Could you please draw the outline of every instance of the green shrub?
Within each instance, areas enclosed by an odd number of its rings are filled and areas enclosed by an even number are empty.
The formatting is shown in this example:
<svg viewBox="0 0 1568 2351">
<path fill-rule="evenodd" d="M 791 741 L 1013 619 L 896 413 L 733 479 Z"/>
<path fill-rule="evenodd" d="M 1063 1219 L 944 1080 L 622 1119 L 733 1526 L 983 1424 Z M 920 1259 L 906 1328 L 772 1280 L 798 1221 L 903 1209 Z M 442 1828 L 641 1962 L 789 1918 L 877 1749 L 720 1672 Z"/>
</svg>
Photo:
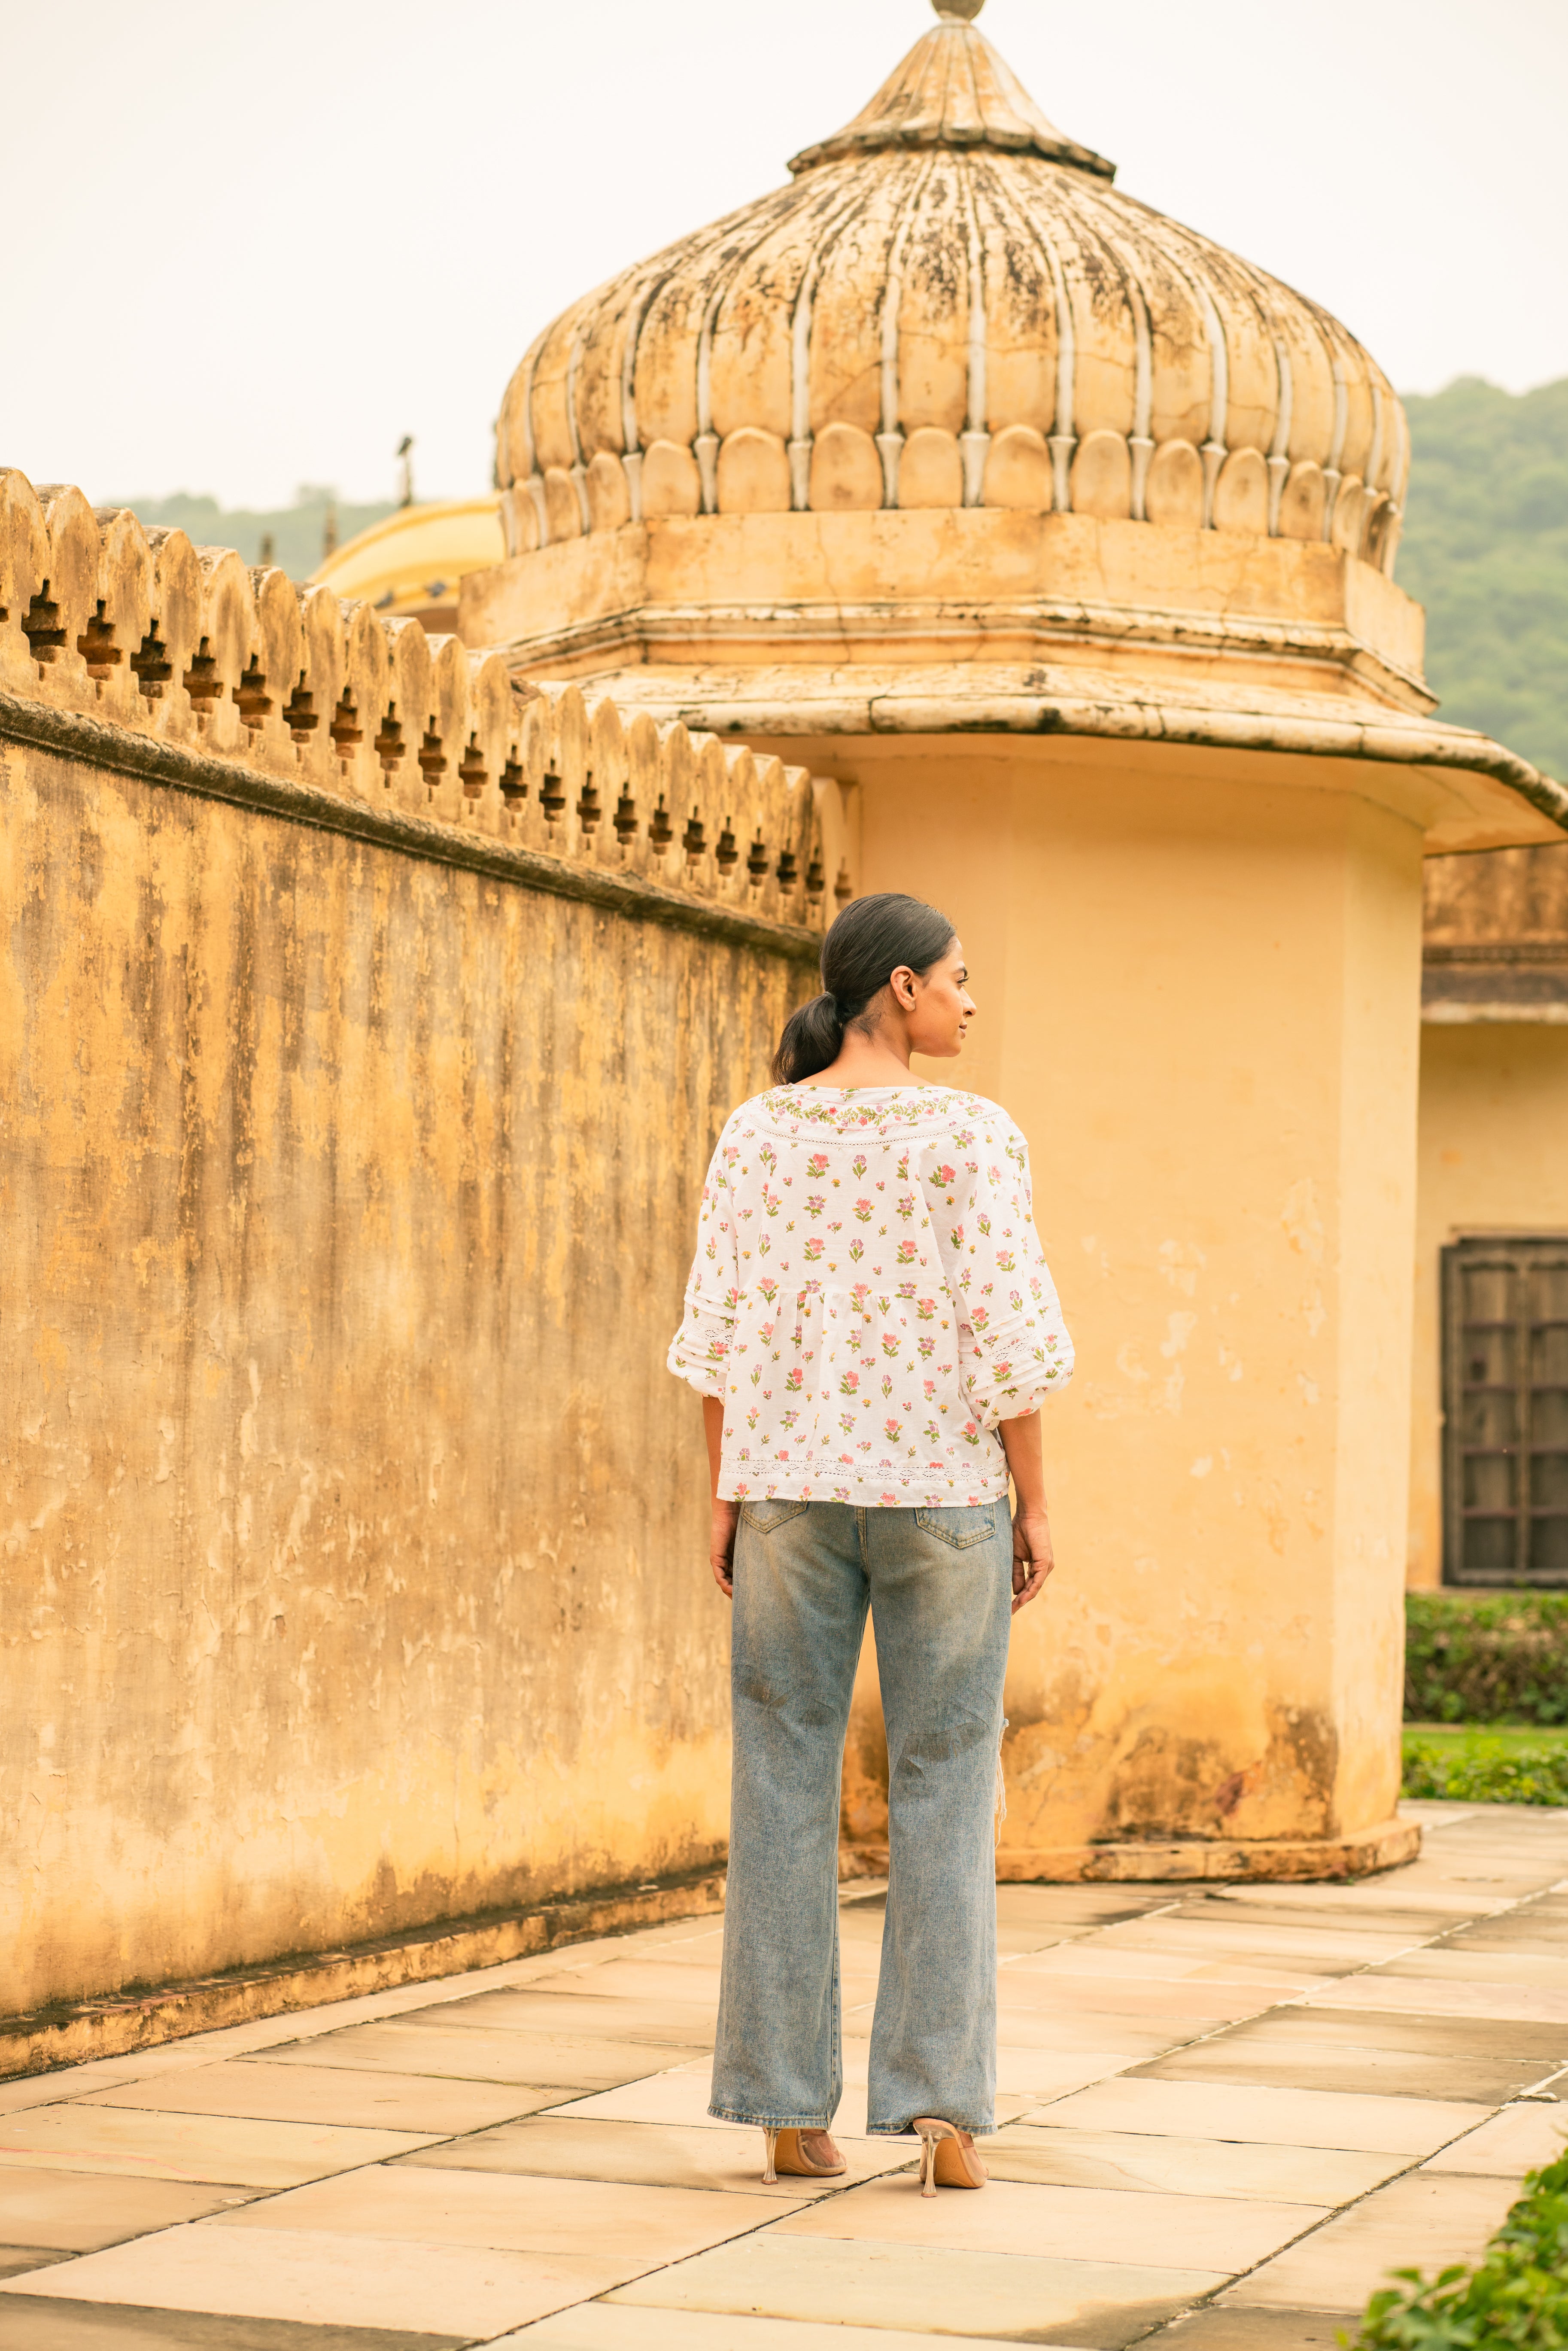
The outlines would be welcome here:
<svg viewBox="0 0 1568 2351">
<path fill-rule="evenodd" d="M 1394 2273 L 1401 2283 L 1372 2295 L 1354 2351 L 1568 2351 L 1568 2156 L 1526 2179 L 1524 2190 L 1478 2266 L 1447 2268 L 1429 2283 L 1416 2270 Z"/>
<path fill-rule="evenodd" d="M 1415 1721 L 1568 1723 L 1568 1592 L 1517 1593 L 1476 1595 L 1425 1592 L 1407 1594 L 1405 1717 Z"/>
<path fill-rule="evenodd" d="M 1568 1806 L 1568 1740 L 1490 1738 L 1484 1730 L 1459 1737 L 1445 1734 L 1423 1738 L 1419 1732 L 1405 1733 L 1402 1792 L 1406 1797 L 1470 1802 Z"/>
</svg>

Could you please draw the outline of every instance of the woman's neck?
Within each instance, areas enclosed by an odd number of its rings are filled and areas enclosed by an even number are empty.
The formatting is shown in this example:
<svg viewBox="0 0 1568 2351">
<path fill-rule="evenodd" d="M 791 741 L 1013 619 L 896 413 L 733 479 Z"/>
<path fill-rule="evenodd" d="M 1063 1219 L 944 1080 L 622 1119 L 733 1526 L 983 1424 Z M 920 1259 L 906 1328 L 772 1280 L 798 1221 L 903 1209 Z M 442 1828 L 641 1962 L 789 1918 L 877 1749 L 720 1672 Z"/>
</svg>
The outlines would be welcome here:
<svg viewBox="0 0 1568 2351">
<path fill-rule="evenodd" d="M 852 1034 L 847 1036 L 835 1061 L 825 1069 L 798 1082 L 807 1085 L 848 1089 L 912 1085 L 923 1082 L 913 1075 L 906 1054 L 902 1054 L 895 1047 Z"/>
</svg>

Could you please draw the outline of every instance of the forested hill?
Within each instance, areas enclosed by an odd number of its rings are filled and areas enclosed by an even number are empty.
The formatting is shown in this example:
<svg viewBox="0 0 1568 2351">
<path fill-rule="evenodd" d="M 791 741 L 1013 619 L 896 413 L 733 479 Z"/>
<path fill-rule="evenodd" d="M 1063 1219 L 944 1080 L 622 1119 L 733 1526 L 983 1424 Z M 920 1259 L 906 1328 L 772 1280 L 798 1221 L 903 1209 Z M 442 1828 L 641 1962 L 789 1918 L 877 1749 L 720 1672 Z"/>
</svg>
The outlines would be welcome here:
<svg viewBox="0 0 1568 2351">
<path fill-rule="evenodd" d="M 305 485 L 291 507 L 267 511 L 223 507 L 214 497 L 180 493 L 167 496 L 111 501 L 131 507 L 144 525 L 182 528 L 195 544 L 235 548 L 248 565 L 262 561 L 264 539 L 271 539 L 270 559 L 297 580 L 308 580 L 322 560 L 329 514 L 332 515 L 340 544 L 396 509 L 393 501 L 361 505 L 340 503 L 329 488 Z"/>
<path fill-rule="evenodd" d="M 1483 730 L 1559 778 L 1568 780 L 1568 378 L 1515 396 L 1474 377 L 1464 377 L 1436 395 L 1406 398 L 1414 445 L 1406 527 L 1396 566 L 1398 583 L 1427 608 L 1427 674 L 1446 718 Z"/>
</svg>

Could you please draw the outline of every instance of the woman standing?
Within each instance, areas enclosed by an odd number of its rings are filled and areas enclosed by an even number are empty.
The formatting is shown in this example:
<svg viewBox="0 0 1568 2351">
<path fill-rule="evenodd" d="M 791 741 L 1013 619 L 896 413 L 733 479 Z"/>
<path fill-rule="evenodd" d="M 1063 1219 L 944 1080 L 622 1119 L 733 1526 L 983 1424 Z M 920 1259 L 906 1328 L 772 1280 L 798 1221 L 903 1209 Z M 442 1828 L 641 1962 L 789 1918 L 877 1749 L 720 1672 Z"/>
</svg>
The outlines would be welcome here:
<svg viewBox="0 0 1568 2351">
<path fill-rule="evenodd" d="M 922 2137 L 921 2190 L 985 2184 L 972 2136 L 995 2128 L 996 1920 L 993 1836 L 1009 1615 L 1036 1597 L 1053 1564 L 1043 1489 L 1038 1405 L 1070 1377 L 1073 1354 L 1031 1221 L 1027 1146 L 1005 1112 L 980 1096 L 914 1080 L 910 1056 L 956 1057 L 976 1010 L 954 926 L 923 901 L 890 893 L 852 901 L 829 930 L 821 956 L 824 992 L 789 1019 L 773 1064 L 774 1088 L 735 1111 L 720 1136 L 704 1192 L 695 1262 L 669 1367 L 703 1393 L 713 1486 L 711 1566 L 733 1603 L 733 1820 L 712 2115 L 765 2130 L 765 2179 L 843 2172 L 829 2127 L 841 2095 L 837 1871 L 841 1755 L 868 1605 L 873 1613 L 889 1758 L 890 1882 L 870 2055 L 869 2130 Z"/>
</svg>

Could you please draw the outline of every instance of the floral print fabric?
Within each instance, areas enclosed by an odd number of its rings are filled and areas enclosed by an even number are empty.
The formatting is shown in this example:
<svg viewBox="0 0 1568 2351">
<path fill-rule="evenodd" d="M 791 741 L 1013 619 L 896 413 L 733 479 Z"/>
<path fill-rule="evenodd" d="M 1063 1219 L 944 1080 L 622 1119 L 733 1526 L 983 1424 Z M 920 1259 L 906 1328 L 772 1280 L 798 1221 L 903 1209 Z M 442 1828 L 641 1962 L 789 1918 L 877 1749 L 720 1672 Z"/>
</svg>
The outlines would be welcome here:
<svg viewBox="0 0 1568 2351">
<path fill-rule="evenodd" d="M 779 1497 L 879 1507 L 974 1506 L 1007 1492 L 1007 1468 L 997 1423 L 1030 1413 L 1070 1378 L 1074 1353 L 1032 1222 L 1027 1144 L 1000 1107 L 967 1092 L 914 1085 L 894 1088 L 779 1087 L 742 1105 L 725 1124 L 707 1175 L 683 1322 L 669 1350 L 669 1369 L 726 1406 L 719 1495 L 728 1499 Z"/>
</svg>

